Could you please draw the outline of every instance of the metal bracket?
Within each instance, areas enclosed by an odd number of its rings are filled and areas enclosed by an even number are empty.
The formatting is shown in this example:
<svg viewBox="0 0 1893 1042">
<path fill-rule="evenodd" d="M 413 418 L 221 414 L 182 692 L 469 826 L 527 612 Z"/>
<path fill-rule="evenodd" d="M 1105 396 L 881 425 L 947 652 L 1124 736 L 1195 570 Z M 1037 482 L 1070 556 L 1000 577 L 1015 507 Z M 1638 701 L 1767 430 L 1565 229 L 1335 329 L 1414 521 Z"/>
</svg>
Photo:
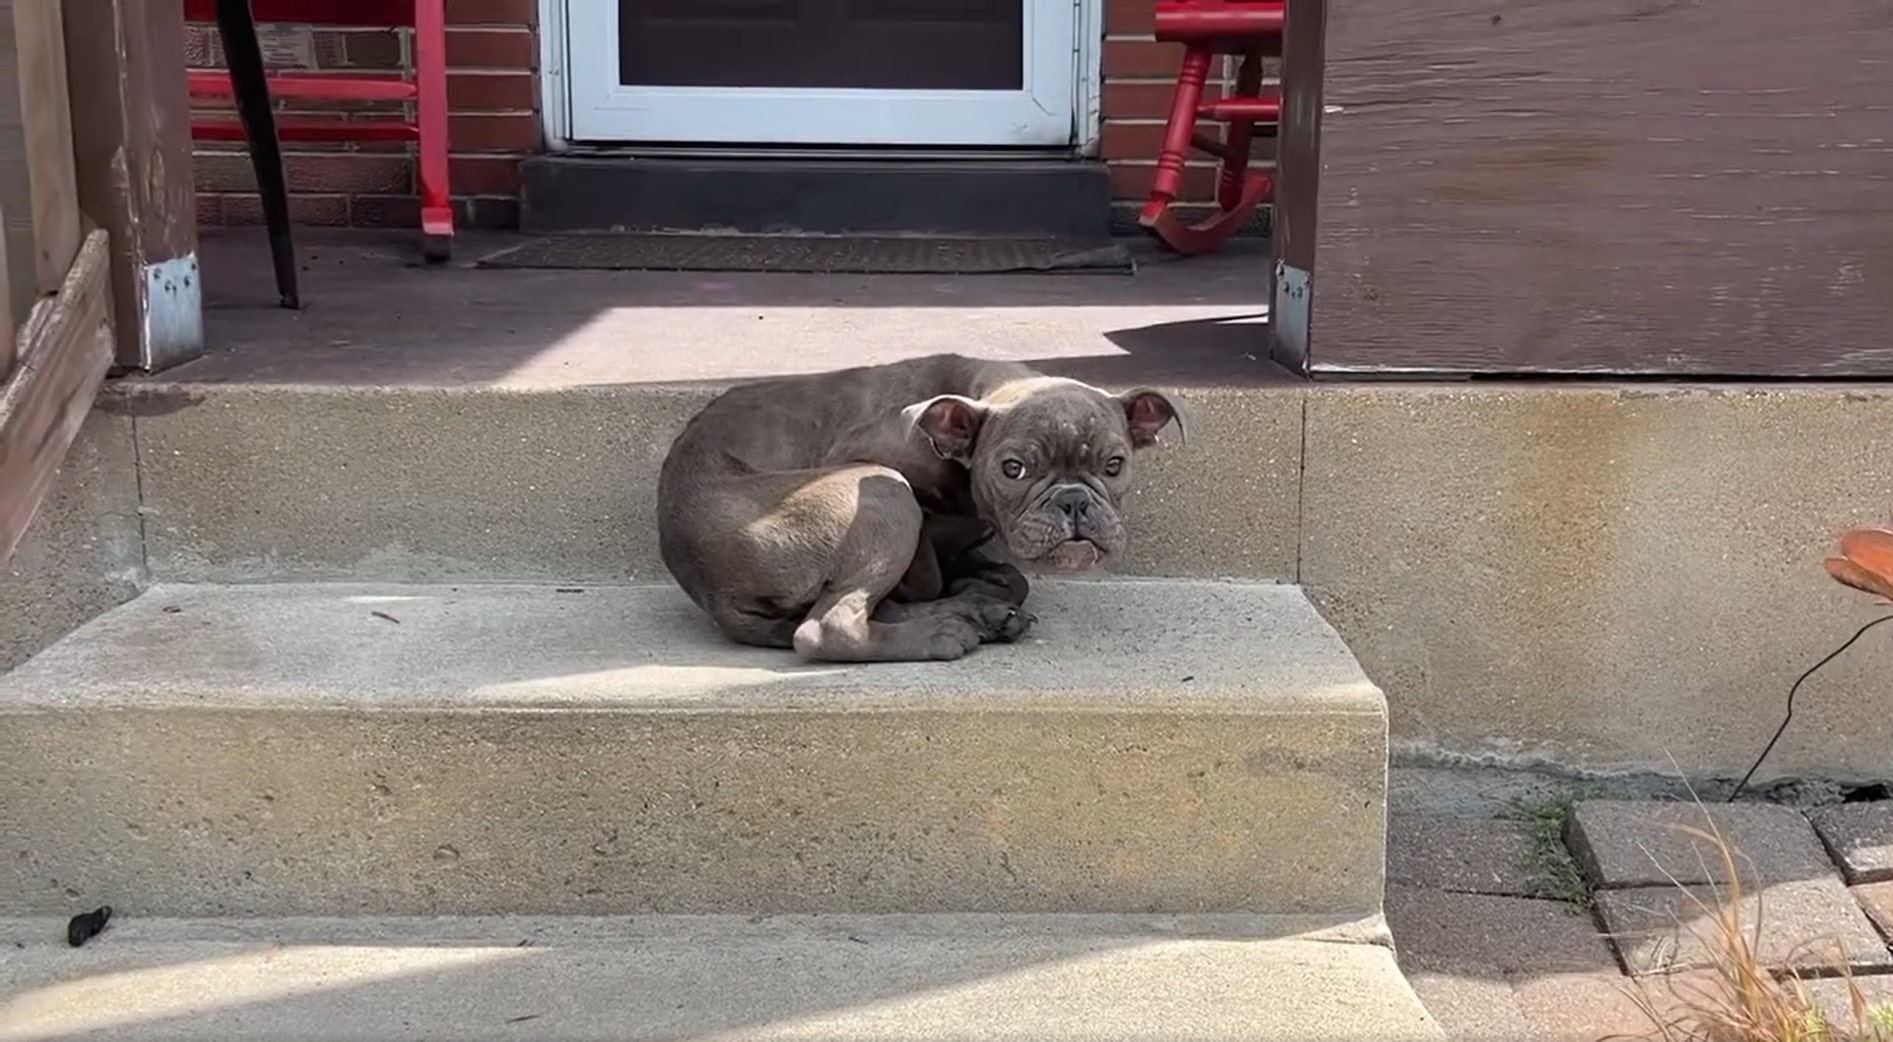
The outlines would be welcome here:
<svg viewBox="0 0 1893 1042">
<path fill-rule="evenodd" d="M 1277 261 L 1269 320 L 1274 334 L 1270 355 L 1276 362 L 1303 376 L 1309 374 L 1309 340 L 1311 320 L 1312 272 Z"/>
<path fill-rule="evenodd" d="M 143 356 L 135 361 L 135 368 L 151 374 L 197 358 L 206 352 L 201 280 L 197 255 L 192 254 L 146 265 L 144 272 Z"/>
</svg>

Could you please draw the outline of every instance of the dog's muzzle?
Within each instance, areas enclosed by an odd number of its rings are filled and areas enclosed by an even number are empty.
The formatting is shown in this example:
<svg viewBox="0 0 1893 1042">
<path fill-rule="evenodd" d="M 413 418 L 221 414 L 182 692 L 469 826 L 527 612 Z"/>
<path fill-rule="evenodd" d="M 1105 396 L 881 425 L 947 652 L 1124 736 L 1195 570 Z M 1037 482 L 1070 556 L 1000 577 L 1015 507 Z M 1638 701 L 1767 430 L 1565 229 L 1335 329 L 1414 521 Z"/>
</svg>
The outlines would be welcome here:
<svg viewBox="0 0 1893 1042">
<path fill-rule="evenodd" d="M 1081 485 L 1065 485 L 1053 491 L 1048 504 L 1058 513 L 1065 538 L 1050 548 L 1041 558 L 1059 570 L 1079 571 L 1095 566 L 1105 554 L 1106 539 L 1098 521 L 1103 509 L 1092 492 Z"/>
</svg>

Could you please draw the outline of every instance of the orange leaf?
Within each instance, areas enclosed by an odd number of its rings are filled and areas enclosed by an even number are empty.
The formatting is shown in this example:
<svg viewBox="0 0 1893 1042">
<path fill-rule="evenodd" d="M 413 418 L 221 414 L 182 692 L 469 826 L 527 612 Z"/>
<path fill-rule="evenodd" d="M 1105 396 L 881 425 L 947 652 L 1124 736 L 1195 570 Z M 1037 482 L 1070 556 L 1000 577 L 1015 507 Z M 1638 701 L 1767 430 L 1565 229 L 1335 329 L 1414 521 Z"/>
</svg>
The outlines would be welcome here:
<svg viewBox="0 0 1893 1042">
<path fill-rule="evenodd" d="M 1893 580 L 1869 571 L 1845 558 L 1829 557 L 1824 560 L 1824 565 L 1830 576 L 1845 585 L 1866 592 L 1878 595 L 1883 603 L 1893 604 Z"/>
<path fill-rule="evenodd" d="M 1857 566 L 1893 582 L 1893 530 L 1881 527 L 1862 527 L 1848 530 L 1840 536 L 1840 553 Z"/>
</svg>

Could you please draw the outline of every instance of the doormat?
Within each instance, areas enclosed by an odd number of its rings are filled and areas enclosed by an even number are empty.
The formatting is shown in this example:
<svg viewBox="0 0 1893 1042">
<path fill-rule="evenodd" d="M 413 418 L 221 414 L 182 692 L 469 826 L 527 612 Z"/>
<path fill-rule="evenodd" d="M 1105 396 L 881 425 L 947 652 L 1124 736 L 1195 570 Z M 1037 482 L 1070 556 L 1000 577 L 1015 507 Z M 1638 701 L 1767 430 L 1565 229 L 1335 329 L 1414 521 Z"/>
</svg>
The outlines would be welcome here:
<svg viewBox="0 0 1893 1042">
<path fill-rule="evenodd" d="M 593 233 L 536 238 L 479 259 L 478 265 L 486 268 L 858 274 L 996 274 L 1003 273 L 1092 274 L 1133 274 L 1136 266 L 1128 248 L 1110 239 L 860 237 Z"/>
</svg>

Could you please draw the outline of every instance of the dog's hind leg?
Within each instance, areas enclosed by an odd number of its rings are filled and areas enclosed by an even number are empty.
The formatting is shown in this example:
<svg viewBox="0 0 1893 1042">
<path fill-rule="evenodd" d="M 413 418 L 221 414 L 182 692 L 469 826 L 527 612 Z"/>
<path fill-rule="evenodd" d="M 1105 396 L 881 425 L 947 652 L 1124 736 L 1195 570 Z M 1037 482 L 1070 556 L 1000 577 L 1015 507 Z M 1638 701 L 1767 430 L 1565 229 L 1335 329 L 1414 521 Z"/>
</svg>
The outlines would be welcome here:
<svg viewBox="0 0 1893 1042">
<path fill-rule="evenodd" d="M 984 551 L 997 539 L 992 526 L 981 518 L 929 513 L 925 519 L 915 563 L 889 599 L 900 603 L 917 604 L 963 594 L 1002 599 L 1016 606 L 1024 605 L 1030 588 L 1023 573 L 1010 563 L 987 556 Z"/>
<path fill-rule="evenodd" d="M 697 487 L 691 516 L 715 523 L 673 534 L 667 559 L 674 574 L 691 576 L 686 587 L 732 640 L 793 647 L 804 659 L 834 661 L 899 661 L 958 658 L 982 642 L 1014 640 L 1033 620 L 1015 606 L 995 598 L 962 596 L 927 603 L 927 611 L 898 619 L 877 618 L 877 609 L 914 566 L 923 524 L 922 513 L 905 478 L 891 468 L 865 464 L 820 471 L 752 474 Z"/>
<path fill-rule="evenodd" d="M 1033 619 L 1010 603 L 990 598 L 957 597 L 928 603 L 923 610 L 889 621 L 877 611 L 884 599 L 912 569 L 924 527 L 922 512 L 904 478 L 884 467 L 861 466 L 837 471 L 823 479 L 821 489 L 809 489 L 833 500 L 829 514 L 841 524 L 828 557 L 827 583 L 794 635 L 794 647 L 805 659 L 834 661 L 902 661 L 959 658 L 982 642 L 1013 640 L 1025 631 Z"/>
</svg>

